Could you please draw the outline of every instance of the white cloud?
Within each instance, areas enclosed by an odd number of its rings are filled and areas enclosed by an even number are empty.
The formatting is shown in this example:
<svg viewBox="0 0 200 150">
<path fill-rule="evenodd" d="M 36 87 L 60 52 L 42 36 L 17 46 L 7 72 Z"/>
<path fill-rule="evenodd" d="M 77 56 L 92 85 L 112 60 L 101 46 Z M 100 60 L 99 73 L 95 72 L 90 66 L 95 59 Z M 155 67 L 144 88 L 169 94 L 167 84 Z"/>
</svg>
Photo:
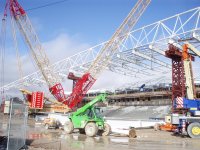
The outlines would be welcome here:
<svg viewBox="0 0 200 150">
<path fill-rule="evenodd" d="M 83 43 L 79 42 L 78 38 L 76 38 L 76 36 L 69 37 L 66 33 L 60 33 L 56 38 L 51 40 L 51 41 L 46 42 L 43 44 L 49 59 L 50 59 L 51 63 L 55 62 L 60 60 L 71 56 L 77 53 L 90 47 L 90 45 L 86 43 Z"/>
<path fill-rule="evenodd" d="M 52 64 L 57 61 L 68 57 L 76 53 L 89 47 L 89 45 L 84 43 L 79 43 L 75 41 L 76 40 L 72 38 L 72 39 L 66 34 L 61 34 L 59 35 L 50 41 L 43 43 L 43 46 L 49 59 L 51 64 Z M 9 53 L 6 53 L 5 60 L 5 82 L 8 83 L 18 79 L 19 77 L 17 62 L 17 58 L 15 54 L 15 50 L 12 46 L 12 48 L 9 48 Z M 25 76 L 36 71 L 37 67 L 37 66 L 32 65 L 35 64 L 33 59 L 28 52 L 26 54 L 20 57 L 22 64 L 22 68 Z M 12 50 L 12 54 L 11 52 Z"/>
<path fill-rule="evenodd" d="M 86 49 L 87 48 L 92 47 L 88 44 L 79 42 L 79 37 L 76 35 L 71 37 L 66 34 L 67 33 L 63 33 L 59 34 L 53 39 L 42 44 L 46 52 L 51 63 L 52 64 L 55 62 L 68 57 Z M 125 83 L 132 82 L 132 78 L 114 73 L 113 72 L 105 71 L 96 82 L 92 88 L 92 89 L 107 88 L 111 88 L 120 86 L 120 85 Z M 6 62 L 5 77 L 6 83 L 9 83 L 14 81 L 18 79 L 19 75 L 17 65 L 17 60 L 15 55 L 14 54 L 10 55 L 6 58 L 8 58 Z M 24 70 L 24 75 L 27 75 L 36 71 L 36 70 L 33 65 L 33 61 L 29 54 L 25 55 L 21 57 L 23 72 Z M 63 85 L 64 89 L 68 91 L 71 91 L 72 83 L 72 81 L 66 81 Z"/>
<path fill-rule="evenodd" d="M 44 27 L 42 23 L 41 25 L 41 21 L 39 17 L 31 17 L 31 21 L 30 19 L 32 26 L 33 26 L 35 31 L 38 33 L 40 33 L 41 30 L 41 33 Z"/>
<path fill-rule="evenodd" d="M 43 47 L 44 47 L 51 63 L 52 64 L 57 61 L 61 59 L 65 58 L 77 53 L 78 52 L 87 48 L 90 47 L 87 43 L 82 43 L 75 39 L 78 39 L 77 35 L 72 37 L 69 36 L 65 33 L 63 33 L 58 35 L 53 39 L 44 43 L 43 42 Z M 6 51 L 8 51 L 8 53 L 6 53 L 5 60 L 5 84 L 8 84 L 18 79 L 19 79 L 19 72 L 17 62 L 16 53 L 15 55 L 15 50 L 12 45 L 9 45 L 9 47 L 6 47 Z M 21 58 L 23 72 L 23 76 L 28 75 L 36 71 L 37 70 L 37 66 L 34 67 L 34 61 L 27 52 L 25 55 L 24 52 L 22 53 L 24 54 Z"/>
<path fill-rule="evenodd" d="M 108 71 L 104 71 L 97 80 L 93 87 L 91 88 L 94 89 L 101 89 L 105 88 L 106 89 L 115 88 L 121 86 L 123 84 L 133 82 L 133 77 L 127 76 L 126 76 L 112 72 Z"/>
</svg>

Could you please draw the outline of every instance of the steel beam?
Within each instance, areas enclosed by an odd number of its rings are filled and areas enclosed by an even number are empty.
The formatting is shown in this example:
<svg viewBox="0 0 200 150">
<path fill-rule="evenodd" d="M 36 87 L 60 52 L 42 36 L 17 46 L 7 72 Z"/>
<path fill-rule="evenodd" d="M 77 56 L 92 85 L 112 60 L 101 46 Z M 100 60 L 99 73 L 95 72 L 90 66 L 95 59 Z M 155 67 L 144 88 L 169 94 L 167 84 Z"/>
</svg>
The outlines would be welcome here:
<svg viewBox="0 0 200 150">
<path fill-rule="evenodd" d="M 156 63 L 167 68 L 171 68 L 171 65 L 168 64 L 159 60 L 146 55 L 142 53 L 135 50 L 132 51 L 133 54 L 148 60 L 152 62 Z"/>
</svg>

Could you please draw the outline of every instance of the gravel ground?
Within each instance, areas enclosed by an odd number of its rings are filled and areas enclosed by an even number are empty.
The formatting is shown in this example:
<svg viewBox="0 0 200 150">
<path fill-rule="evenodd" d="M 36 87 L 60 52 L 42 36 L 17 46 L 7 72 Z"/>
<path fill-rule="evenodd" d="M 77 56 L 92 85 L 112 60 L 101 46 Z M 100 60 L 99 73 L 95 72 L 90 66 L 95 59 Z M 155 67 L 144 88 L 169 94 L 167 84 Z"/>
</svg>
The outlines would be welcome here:
<svg viewBox="0 0 200 150">
<path fill-rule="evenodd" d="M 199 150 L 200 144 L 199 139 L 192 139 L 188 137 L 175 136 L 171 132 L 159 131 L 155 131 L 152 129 L 136 129 L 137 137 L 132 139 L 128 138 L 127 136 L 112 134 L 107 137 L 96 136 L 98 137 L 88 137 L 75 131 L 72 135 L 65 134 L 63 130 L 57 129 L 58 130 L 53 129 L 45 130 L 44 127 L 38 126 L 34 128 L 32 125 L 29 129 L 27 136 L 27 144 L 29 150 L 81 150 L 85 149 L 90 150 L 108 150 L 106 149 L 113 150 L 139 149 L 148 150 L 181 150 Z"/>
</svg>

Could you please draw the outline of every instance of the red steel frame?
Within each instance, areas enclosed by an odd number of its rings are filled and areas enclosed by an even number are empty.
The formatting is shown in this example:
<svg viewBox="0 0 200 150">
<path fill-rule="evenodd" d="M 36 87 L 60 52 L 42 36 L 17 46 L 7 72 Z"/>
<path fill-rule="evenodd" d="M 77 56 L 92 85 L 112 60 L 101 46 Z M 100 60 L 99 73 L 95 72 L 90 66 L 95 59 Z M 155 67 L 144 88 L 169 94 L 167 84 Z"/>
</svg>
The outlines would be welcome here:
<svg viewBox="0 0 200 150">
<path fill-rule="evenodd" d="M 171 44 L 169 46 L 169 50 L 165 51 L 166 58 L 167 57 L 172 59 L 172 104 L 173 106 L 174 99 L 177 97 L 185 97 L 186 93 L 185 80 L 184 74 L 185 76 L 183 62 L 182 57 L 182 53 L 178 48 Z"/>
<path fill-rule="evenodd" d="M 10 10 L 12 13 L 11 14 L 15 17 L 19 15 L 22 16 L 25 14 L 26 14 L 26 13 L 19 3 L 18 4 L 17 0 L 8 0 L 6 5 L 8 5 L 8 1 L 9 3 Z"/>
<path fill-rule="evenodd" d="M 69 72 L 68 77 L 68 79 L 73 80 L 73 89 L 75 87 L 76 83 L 80 78 L 81 77 L 76 76 L 71 72 Z"/>
<path fill-rule="evenodd" d="M 95 79 L 88 73 L 84 74 L 80 79 L 78 79 L 75 85 L 71 94 L 69 95 L 64 103 L 68 105 L 71 109 L 75 107 L 76 106 L 80 103 L 87 92 L 89 90 L 96 80 L 97 79 Z"/>
</svg>

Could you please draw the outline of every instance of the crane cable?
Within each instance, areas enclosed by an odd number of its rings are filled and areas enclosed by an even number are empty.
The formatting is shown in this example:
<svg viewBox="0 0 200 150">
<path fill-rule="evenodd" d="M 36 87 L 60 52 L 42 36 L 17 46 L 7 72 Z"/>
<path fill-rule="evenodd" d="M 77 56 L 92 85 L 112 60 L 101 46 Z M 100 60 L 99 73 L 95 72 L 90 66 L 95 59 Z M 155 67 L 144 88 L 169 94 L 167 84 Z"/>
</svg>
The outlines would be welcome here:
<svg viewBox="0 0 200 150">
<path fill-rule="evenodd" d="M 1 90 L 0 88 L 1 94 L 1 100 L 4 101 L 5 97 L 4 89 L 4 85 L 5 81 L 4 82 L 5 70 L 5 48 L 6 32 L 6 16 L 4 16 L 4 19 L 3 17 L 2 22 L 1 35 L 0 39 L 1 37 L 0 42 L 0 49 L 1 53 L 0 51 L 1 56 L 0 67 L 0 84 Z"/>
<path fill-rule="evenodd" d="M 48 7 L 54 5 L 55 5 L 66 2 L 66 1 L 70 1 L 68 0 L 62 0 L 58 1 L 49 3 L 39 6 L 31 8 L 24 10 L 27 11 L 25 12 L 30 11 L 42 8 Z"/>
<path fill-rule="evenodd" d="M 9 2 L 9 0 L 6 0 L 6 4 L 4 10 L 4 12 L 2 20 L 1 32 L 0 37 L 0 60 L 1 58 L 0 63 L 0 92 L 1 90 L 0 95 L 0 99 L 2 102 L 5 101 L 5 93 L 4 89 L 5 81 L 5 50 L 6 34 L 6 25 L 7 13 Z"/>
<path fill-rule="evenodd" d="M 17 62 L 18 66 L 19 78 L 22 79 L 23 77 L 22 65 L 20 57 L 20 54 L 17 41 L 16 34 L 15 25 L 13 16 L 11 14 L 11 20 L 12 30 L 13 40 L 16 51 Z"/>
</svg>

